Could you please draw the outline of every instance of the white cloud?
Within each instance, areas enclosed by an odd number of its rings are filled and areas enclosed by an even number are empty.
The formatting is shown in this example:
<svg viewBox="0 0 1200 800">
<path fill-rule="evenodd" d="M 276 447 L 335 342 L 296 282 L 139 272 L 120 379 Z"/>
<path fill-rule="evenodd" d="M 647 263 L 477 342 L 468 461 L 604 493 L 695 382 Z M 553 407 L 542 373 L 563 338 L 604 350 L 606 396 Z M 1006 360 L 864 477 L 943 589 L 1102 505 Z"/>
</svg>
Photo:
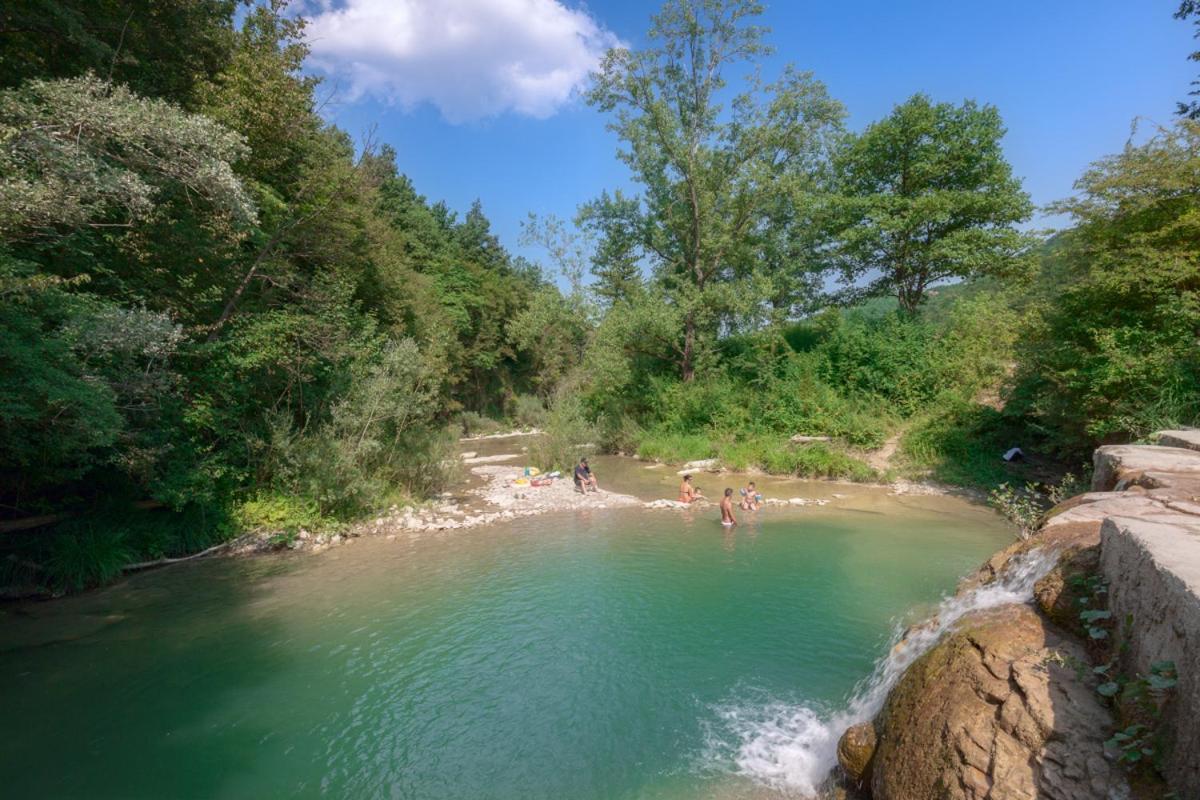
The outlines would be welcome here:
<svg viewBox="0 0 1200 800">
<path fill-rule="evenodd" d="M 318 0 L 320 9 L 308 15 L 312 66 L 347 82 L 351 99 L 369 95 L 410 108 L 425 102 L 435 105 L 449 122 L 464 122 L 511 111 L 539 118 L 551 116 L 583 85 L 605 51 L 621 42 L 583 9 L 569 7 L 558 0 L 347 0 L 337 6 Z"/>
</svg>

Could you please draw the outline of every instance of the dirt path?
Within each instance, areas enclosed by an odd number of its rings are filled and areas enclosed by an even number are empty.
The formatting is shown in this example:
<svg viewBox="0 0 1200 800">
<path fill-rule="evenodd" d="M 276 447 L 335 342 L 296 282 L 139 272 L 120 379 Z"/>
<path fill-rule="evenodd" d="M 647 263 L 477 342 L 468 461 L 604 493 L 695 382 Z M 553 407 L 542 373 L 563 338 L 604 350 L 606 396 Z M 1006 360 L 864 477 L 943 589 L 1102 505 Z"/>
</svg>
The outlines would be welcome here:
<svg viewBox="0 0 1200 800">
<path fill-rule="evenodd" d="M 891 469 L 891 461 L 898 449 L 907 426 L 900 429 L 887 439 L 880 448 L 867 454 L 866 463 L 874 470 L 881 473 L 885 473 Z"/>
</svg>

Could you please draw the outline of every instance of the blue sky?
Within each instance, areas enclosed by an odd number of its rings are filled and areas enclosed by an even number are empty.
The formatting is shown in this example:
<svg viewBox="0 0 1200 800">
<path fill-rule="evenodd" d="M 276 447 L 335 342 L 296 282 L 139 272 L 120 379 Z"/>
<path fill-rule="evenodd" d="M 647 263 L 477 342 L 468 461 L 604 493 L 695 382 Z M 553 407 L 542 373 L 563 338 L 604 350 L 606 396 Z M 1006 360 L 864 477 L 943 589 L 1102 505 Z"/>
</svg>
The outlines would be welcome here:
<svg viewBox="0 0 1200 800">
<path fill-rule="evenodd" d="M 577 206 L 607 188 L 628 186 L 627 173 L 615 157 L 616 141 L 605 129 L 605 118 L 571 95 L 597 54 L 617 39 L 635 47 L 643 41 L 655 3 L 595 0 L 587 4 L 538 0 L 313 0 L 307 12 L 314 15 L 312 70 L 329 76 L 324 90 L 333 96 L 326 115 L 357 137 L 375 125 L 375 137 L 396 147 L 399 164 L 421 193 L 463 212 L 478 197 L 503 243 L 513 251 L 539 256 L 518 246 L 520 223 L 529 212 L 572 218 Z M 855 130 L 888 113 L 893 105 L 920 90 L 947 102 L 971 98 L 998 106 L 1007 125 L 1006 153 L 1038 205 L 1069 195 L 1073 181 L 1091 161 L 1122 148 L 1135 116 L 1168 123 L 1197 69 L 1185 59 L 1193 47 L 1191 26 L 1171 18 L 1178 0 L 1004 0 L 995 4 L 962 0 L 862 0 L 855 2 L 769 1 L 763 19 L 777 52 L 764 63 L 768 78 L 789 62 L 814 73 L 849 110 L 849 125 Z M 531 74 L 513 72 L 516 58 Z"/>
</svg>

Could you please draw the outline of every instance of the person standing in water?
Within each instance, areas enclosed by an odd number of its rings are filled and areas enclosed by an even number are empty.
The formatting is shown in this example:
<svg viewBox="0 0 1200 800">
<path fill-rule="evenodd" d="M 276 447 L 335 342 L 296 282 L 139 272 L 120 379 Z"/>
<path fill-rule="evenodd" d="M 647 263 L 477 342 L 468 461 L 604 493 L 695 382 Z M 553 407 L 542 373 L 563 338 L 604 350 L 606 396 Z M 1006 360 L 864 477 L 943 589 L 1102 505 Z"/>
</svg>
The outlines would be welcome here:
<svg viewBox="0 0 1200 800">
<path fill-rule="evenodd" d="M 738 524 L 733 514 L 733 488 L 725 488 L 724 495 L 720 502 L 721 518 L 722 525 L 731 527 Z"/>
</svg>

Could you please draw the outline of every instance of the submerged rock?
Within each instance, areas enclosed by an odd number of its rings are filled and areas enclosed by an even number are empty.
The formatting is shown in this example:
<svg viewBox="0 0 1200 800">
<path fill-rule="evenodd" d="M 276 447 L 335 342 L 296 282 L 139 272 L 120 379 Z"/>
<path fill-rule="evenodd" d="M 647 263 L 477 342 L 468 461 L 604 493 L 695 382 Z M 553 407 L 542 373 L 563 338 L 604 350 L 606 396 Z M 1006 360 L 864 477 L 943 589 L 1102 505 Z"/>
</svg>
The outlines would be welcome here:
<svg viewBox="0 0 1200 800">
<path fill-rule="evenodd" d="M 1077 669 L 1088 657 L 1080 645 L 1064 636 L 1027 605 L 1009 605 L 966 615 L 938 644 L 914 663 L 891 691 L 879 720 L 879 742 L 871 764 L 871 784 L 874 800 L 1039 800 L 1097 800 L 1124 780 L 1104 757 L 1103 743 L 1113 721 L 1086 680 L 1089 671 Z"/>
</svg>

